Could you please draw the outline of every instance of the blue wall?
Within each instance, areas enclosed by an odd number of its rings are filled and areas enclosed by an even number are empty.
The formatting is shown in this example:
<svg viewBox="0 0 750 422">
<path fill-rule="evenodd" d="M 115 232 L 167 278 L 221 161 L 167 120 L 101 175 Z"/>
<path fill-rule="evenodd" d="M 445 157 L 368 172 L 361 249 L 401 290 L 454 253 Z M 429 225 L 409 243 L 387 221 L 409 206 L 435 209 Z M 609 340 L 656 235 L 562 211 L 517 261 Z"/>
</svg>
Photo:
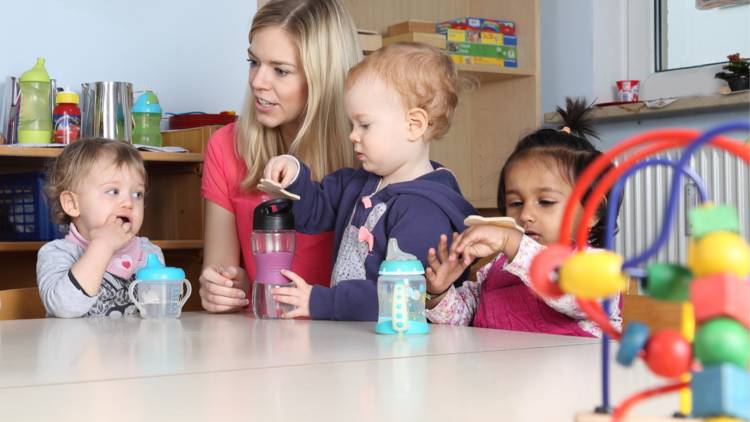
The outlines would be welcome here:
<svg viewBox="0 0 750 422">
<path fill-rule="evenodd" d="M 0 84 L 4 88 L 6 76 L 17 76 L 33 66 L 38 55 L 47 59 L 47 70 L 60 86 L 67 85 L 80 93 L 80 83 L 104 80 L 121 80 L 133 82 L 135 89 L 154 89 L 166 112 L 240 110 L 247 80 L 246 50 L 249 27 L 257 6 L 256 1 L 223 0 L 208 2 L 197 0 L 131 0 L 125 3 L 96 0 L 40 0 L 30 3 L 14 1 L 3 2 L 0 32 L 3 47 L 0 58 Z"/>
</svg>

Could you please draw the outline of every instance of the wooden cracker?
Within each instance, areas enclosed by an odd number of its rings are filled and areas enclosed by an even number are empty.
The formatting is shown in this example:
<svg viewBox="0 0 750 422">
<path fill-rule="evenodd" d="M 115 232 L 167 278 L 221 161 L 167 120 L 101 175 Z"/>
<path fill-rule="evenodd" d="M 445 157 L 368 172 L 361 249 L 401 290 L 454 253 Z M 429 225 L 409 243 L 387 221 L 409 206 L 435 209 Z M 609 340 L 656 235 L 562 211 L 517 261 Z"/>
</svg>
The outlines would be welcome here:
<svg viewBox="0 0 750 422">
<path fill-rule="evenodd" d="M 262 178 L 261 178 L 257 186 L 258 190 L 262 191 L 270 195 L 275 198 L 287 198 L 296 201 L 300 200 L 300 196 L 293 193 L 289 192 L 283 188 L 280 184 L 274 181 Z"/>
<path fill-rule="evenodd" d="M 508 228 L 518 230 L 521 234 L 525 233 L 525 230 L 517 224 L 513 218 L 509 217 L 484 217 L 477 215 L 472 215 L 465 218 L 464 223 L 467 227 L 486 224 L 487 225 L 491 225 L 499 227 Z"/>
</svg>

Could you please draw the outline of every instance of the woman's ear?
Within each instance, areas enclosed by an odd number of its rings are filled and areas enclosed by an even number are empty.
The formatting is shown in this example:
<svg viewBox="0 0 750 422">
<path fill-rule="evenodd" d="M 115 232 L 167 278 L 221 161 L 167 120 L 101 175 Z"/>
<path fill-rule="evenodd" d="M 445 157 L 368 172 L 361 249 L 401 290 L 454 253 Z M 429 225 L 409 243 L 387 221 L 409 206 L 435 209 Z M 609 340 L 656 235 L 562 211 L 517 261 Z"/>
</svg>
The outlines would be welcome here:
<svg viewBox="0 0 750 422">
<path fill-rule="evenodd" d="M 407 112 L 408 136 L 408 141 L 416 141 L 423 138 L 429 126 L 429 118 L 427 112 L 421 108 L 412 108 Z"/>
<path fill-rule="evenodd" d="M 63 191 L 60 195 L 59 199 L 63 210 L 66 214 L 72 218 L 76 218 L 80 215 L 80 211 L 77 197 L 74 192 L 68 191 Z"/>
</svg>

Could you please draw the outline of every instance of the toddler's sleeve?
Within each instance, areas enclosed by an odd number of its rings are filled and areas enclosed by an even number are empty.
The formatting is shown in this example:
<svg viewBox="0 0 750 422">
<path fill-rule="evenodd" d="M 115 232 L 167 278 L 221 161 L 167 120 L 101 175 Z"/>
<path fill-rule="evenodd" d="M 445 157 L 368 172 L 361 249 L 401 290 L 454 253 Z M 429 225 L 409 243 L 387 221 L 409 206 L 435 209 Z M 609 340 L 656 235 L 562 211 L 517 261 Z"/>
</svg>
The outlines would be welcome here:
<svg viewBox="0 0 750 422">
<path fill-rule="evenodd" d="M 504 269 L 520 278 L 529 288 L 533 290 L 529 275 L 530 267 L 534 257 L 545 247 L 529 237 L 524 235 L 519 246 L 519 249 L 512 262 L 506 263 Z M 574 319 L 581 320 L 586 318 L 585 314 L 577 307 L 575 296 L 567 294 L 555 299 L 544 298 L 540 296 L 547 305 L 553 309 Z"/>
<path fill-rule="evenodd" d="M 57 240 L 46 244 L 38 251 L 36 271 L 40 296 L 48 315 L 63 318 L 73 318 L 85 315 L 97 301 L 97 296 L 88 296 L 83 290 L 71 272 L 71 268 L 80 256 L 78 246 L 64 240 Z"/>
</svg>

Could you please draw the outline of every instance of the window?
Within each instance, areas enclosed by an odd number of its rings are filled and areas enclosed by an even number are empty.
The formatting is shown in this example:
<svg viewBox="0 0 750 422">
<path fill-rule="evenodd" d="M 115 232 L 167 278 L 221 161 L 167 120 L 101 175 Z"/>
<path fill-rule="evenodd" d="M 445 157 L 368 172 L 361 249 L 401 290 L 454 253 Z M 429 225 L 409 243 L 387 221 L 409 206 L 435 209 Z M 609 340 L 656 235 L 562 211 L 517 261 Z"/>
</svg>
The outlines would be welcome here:
<svg viewBox="0 0 750 422">
<path fill-rule="evenodd" d="M 655 70 L 658 72 L 718 63 L 727 61 L 726 55 L 739 52 L 744 58 L 750 56 L 750 5 L 747 0 L 655 0 L 655 38 L 654 42 L 655 58 Z"/>
</svg>

